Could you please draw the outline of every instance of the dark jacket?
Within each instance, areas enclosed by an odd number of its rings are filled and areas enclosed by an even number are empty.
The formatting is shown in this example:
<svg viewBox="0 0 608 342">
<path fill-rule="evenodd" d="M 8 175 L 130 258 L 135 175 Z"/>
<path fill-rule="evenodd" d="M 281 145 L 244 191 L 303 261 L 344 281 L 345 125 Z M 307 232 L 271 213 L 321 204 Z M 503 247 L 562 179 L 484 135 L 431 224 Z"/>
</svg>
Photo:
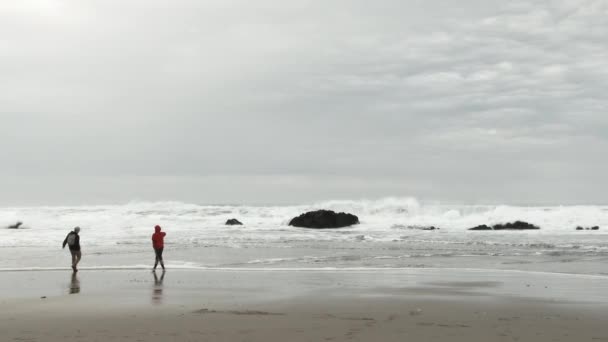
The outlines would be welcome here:
<svg viewBox="0 0 608 342">
<path fill-rule="evenodd" d="M 68 239 L 71 234 L 74 234 L 75 236 L 75 241 L 73 245 L 72 246 L 68 246 L 70 250 L 75 251 L 79 251 L 81 250 L 80 243 L 80 239 L 79 234 L 73 231 L 71 231 L 66 237 L 63 242 L 63 247 L 64 249 L 67 243 L 68 243 Z"/>
</svg>

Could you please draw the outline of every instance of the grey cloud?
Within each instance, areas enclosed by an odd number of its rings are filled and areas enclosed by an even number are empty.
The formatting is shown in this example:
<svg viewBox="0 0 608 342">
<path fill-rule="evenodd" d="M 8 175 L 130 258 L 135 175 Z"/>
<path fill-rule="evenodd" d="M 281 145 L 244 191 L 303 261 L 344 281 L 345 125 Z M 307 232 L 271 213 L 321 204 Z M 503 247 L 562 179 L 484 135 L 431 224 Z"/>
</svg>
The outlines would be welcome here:
<svg viewBox="0 0 608 342">
<path fill-rule="evenodd" d="M 608 62 L 608 26 L 606 1 L 458 1 L 299 1 L 154 1 L 26 1 L 0 5 L 0 95 L 1 135 L 6 140 L 0 152 L 0 184 L 12 191 L 27 193 L 20 201 L 36 202 L 35 182 L 49 201 L 122 201 L 130 198 L 202 201 L 229 201 L 290 202 L 334 197 L 404 195 L 452 201 L 539 202 L 585 202 L 602 200 L 603 175 L 608 169 L 608 164 L 597 157 L 608 148 Z M 86 189 L 58 195 L 53 186 Z M 246 194 L 234 195 L 237 184 Z M 42 179 L 56 185 L 41 187 Z M 560 190 L 555 184 L 570 184 Z M 260 193 L 261 183 L 269 187 Z"/>
</svg>

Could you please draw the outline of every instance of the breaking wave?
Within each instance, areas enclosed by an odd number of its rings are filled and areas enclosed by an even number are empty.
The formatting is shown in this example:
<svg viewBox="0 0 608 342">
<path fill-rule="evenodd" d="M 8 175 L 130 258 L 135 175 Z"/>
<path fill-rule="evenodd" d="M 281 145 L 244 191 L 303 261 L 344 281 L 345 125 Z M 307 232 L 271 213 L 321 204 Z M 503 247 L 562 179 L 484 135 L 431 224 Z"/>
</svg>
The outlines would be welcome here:
<svg viewBox="0 0 608 342">
<path fill-rule="evenodd" d="M 608 227 L 608 206 L 520 206 L 498 205 L 457 205 L 421 202 L 413 198 L 386 198 L 377 200 L 339 200 L 292 206 L 202 205 L 177 202 L 132 202 L 121 205 L 64 207 L 24 207 L 0 208 L 0 228 L 23 220 L 25 229 L 0 229 L 0 246 L 44 246 L 62 240 L 68 230 L 75 226 L 81 226 L 90 244 L 97 245 L 130 245 L 147 244 L 152 227 L 158 223 L 169 232 L 170 244 L 227 246 L 237 248 L 250 244 L 263 245 L 269 243 L 288 245 L 292 242 L 314 242 L 325 241 L 364 243 L 403 241 L 422 236 L 431 244 L 467 243 L 473 246 L 499 244 L 519 245 L 524 244 L 537 245 L 545 249 L 574 243 L 564 236 L 578 236 L 574 244 L 583 249 L 606 248 L 603 243 L 597 244 L 596 237 L 606 234 Z M 319 231 L 287 227 L 289 220 L 303 212 L 316 209 L 326 209 L 349 212 L 358 215 L 362 224 L 339 230 Z M 493 224 L 515 221 L 522 220 L 542 227 L 541 231 L 509 233 L 505 232 L 474 233 L 466 232 L 467 228 L 482 224 Z M 574 231 L 575 226 L 601 226 L 592 236 Z M 433 226 L 441 228 L 438 232 L 426 232 L 403 229 L 411 226 Z M 230 218 L 238 218 L 245 226 L 227 227 L 223 223 Z M 515 236 L 527 236 L 524 242 Z"/>
</svg>

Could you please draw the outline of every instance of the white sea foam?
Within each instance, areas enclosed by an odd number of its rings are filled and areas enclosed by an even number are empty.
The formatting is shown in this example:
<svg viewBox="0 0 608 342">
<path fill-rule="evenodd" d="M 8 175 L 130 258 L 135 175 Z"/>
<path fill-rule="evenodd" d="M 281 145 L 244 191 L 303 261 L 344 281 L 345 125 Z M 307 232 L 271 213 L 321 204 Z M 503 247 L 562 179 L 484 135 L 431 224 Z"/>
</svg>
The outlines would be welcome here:
<svg viewBox="0 0 608 342">
<path fill-rule="evenodd" d="M 57 267 L 64 262 L 64 253 L 56 253 L 67 232 L 74 226 L 82 227 L 81 236 L 87 251 L 85 267 L 119 267 L 123 265 L 144 265 L 150 261 L 150 238 L 156 223 L 167 231 L 166 243 L 171 267 L 200 268 L 244 267 L 249 268 L 257 266 L 295 268 L 310 267 L 414 267 L 453 266 L 469 267 L 470 258 L 475 258 L 475 265 L 487 267 L 532 268 L 529 264 L 533 259 L 539 266 L 535 269 L 547 269 L 547 262 L 553 262 L 552 269 L 562 271 L 566 266 L 571 272 L 602 273 L 602 267 L 577 267 L 576 262 L 608 258 L 608 206 L 561 206 L 545 207 L 454 205 L 421 203 L 411 198 L 389 198 L 381 200 L 332 201 L 296 206 L 279 206 L 199 205 L 174 202 L 134 202 L 122 205 L 66 207 L 28 207 L 0 208 L 0 268 L 27 267 Z M 291 227 L 287 225 L 291 218 L 308 210 L 325 209 L 349 212 L 359 216 L 361 225 L 333 230 L 314 230 Z M 521 219 L 541 227 L 540 231 L 497 232 L 473 232 L 466 229 L 478 225 L 510 222 Z M 228 218 L 238 218 L 244 226 L 224 226 Z M 600 226 L 600 231 L 575 231 L 577 226 Z M 2 229 L 21 220 L 27 229 Z M 441 229 L 432 231 L 409 228 L 413 226 L 435 226 Z"/>
<path fill-rule="evenodd" d="M 89 242 L 98 245 L 131 244 L 147 243 L 153 225 L 160 224 L 170 233 L 170 243 L 190 245 L 211 243 L 235 247 L 250 243 L 302 241 L 357 241 L 363 243 L 398 240 L 405 236 L 417 235 L 428 236 L 431 242 L 450 242 L 450 238 L 436 239 L 444 233 L 463 233 L 467 228 L 481 224 L 491 224 L 522 220 L 541 226 L 541 231 L 524 233 L 530 235 L 582 234 L 574 230 L 576 226 L 599 226 L 603 228 L 593 234 L 602 235 L 608 233 L 608 206 L 569 206 L 537 207 L 422 204 L 411 198 L 388 198 L 383 200 L 332 201 L 300 206 L 207 206 L 174 202 L 134 202 L 123 205 L 67 207 L 36 207 L 0 208 L 0 228 L 21 220 L 28 229 L 16 230 L 0 229 L 0 246 L 38 246 L 61 240 L 68 230 L 75 226 L 81 226 Z M 362 224 L 340 230 L 320 231 L 293 228 L 287 226 L 290 219 L 306 211 L 320 208 L 349 212 L 359 216 Z M 440 232 L 409 232 L 407 226 L 434 226 L 442 228 Z M 223 225 L 226 219 L 234 217 L 242 221 L 246 225 L 227 227 Z M 479 241 L 474 236 L 469 242 L 492 243 L 492 239 Z"/>
</svg>

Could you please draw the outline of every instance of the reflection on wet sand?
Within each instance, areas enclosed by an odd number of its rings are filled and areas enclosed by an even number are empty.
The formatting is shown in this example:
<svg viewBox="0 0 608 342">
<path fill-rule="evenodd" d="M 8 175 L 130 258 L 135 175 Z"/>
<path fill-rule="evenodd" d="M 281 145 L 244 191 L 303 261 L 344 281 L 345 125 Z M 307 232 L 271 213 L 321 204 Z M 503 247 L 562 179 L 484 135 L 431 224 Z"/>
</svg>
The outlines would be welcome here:
<svg viewBox="0 0 608 342">
<path fill-rule="evenodd" d="M 78 294 L 80 291 L 80 282 L 79 280 L 76 272 L 75 272 L 71 274 L 71 279 L 69 287 L 69 294 Z"/>
<path fill-rule="evenodd" d="M 163 290 L 163 281 L 165 276 L 165 272 L 164 269 L 159 279 L 155 270 L 152 272 L 154 277 L 154 284 L 152 296 L 152 302 L 155 304 L 161 304 L 162 302 Z"/>
</svg>

